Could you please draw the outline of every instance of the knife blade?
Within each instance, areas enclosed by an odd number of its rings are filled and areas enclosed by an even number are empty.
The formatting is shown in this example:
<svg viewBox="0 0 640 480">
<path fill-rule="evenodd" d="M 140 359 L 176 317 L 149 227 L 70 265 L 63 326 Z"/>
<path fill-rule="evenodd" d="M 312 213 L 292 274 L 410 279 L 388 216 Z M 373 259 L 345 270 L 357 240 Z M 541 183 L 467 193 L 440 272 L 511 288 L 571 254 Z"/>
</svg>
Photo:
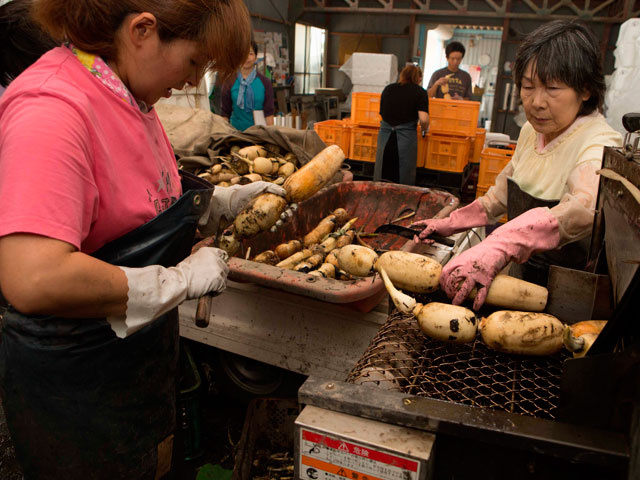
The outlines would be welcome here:
<svg viewBox="0 0 640 480">
<path fill-rule="evenodd" d="M 407 238 L 413 239 L 414 236 L 419 234 L 422 230 L 393 224 L 383 224 L 376 228 L 375 233 L 383 233 L 397 235 Z M 453 247 L 455 243 L 453 239 L 433 233 L 428 238 L 447 246 Z"/>
</svg>

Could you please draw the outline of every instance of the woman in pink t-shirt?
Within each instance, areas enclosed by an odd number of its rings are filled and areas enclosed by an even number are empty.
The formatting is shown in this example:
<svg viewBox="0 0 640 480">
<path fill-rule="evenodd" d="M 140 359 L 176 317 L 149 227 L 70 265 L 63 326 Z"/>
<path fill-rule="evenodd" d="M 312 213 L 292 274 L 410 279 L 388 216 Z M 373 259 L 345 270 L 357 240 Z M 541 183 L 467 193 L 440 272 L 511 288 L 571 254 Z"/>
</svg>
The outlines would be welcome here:
<svg viewBox="0 0 640 480">
<path fill-rule="evenodd" d="M 0 390 L 11 434 L 26 478 L 94 478 L 125 479 L 160 478 L 170 469 L 174 439 L 178 337 L 177 305 L 185 300 L 224 290 L 228 268 L 224 251 L 206 247 L 189 256 L 198 220 L 232 218 L 254 196 L 266 190 L 283 195 L 283 188 L 263 182 L 242 187 L 216 188 L 178 170 L 172 149 L 152 104 L 175 88 L 198 84 L 206 68 L 215 68 L 223 78 L 234 73 L 250 48 L 250 18 L 242 0 L 38 0 L 32 7 L 33 19 L 62 46 L 50 50 L 11 83 L 0 100 L 0 272 L 0 286 L 7 303 L 0 346 Z"/>
</svg>

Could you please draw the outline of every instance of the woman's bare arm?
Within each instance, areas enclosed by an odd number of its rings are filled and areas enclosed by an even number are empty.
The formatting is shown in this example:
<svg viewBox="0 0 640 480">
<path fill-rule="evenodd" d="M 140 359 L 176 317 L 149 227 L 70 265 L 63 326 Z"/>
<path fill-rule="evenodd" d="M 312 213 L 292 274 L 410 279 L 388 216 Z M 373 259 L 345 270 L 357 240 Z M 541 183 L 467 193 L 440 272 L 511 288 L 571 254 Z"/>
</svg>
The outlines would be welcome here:
<svg viewBox="0 0 640 480">
<path fill-rule="evenodd" d="M 38 315 L 56 315 L 68 317 L 100 317 L 125 315 L 128 289 L 126 274 L 119 268 L 78 251 L 75 247 L 65 242 L 42 236 L 30 234 L 13 234 L 0 238 L 0 288 L 7 301 L 22 313 Z"/>
</svg>

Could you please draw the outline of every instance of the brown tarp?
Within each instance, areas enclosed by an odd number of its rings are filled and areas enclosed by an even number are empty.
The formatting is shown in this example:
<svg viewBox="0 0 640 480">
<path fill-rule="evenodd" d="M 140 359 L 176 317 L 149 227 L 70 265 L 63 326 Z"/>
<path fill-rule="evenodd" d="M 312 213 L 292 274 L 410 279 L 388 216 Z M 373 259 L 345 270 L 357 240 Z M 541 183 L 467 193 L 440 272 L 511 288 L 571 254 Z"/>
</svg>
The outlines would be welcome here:
<svg viewBox="0 0 640 480">
<path fill-rule="evenodd" d="M 187 171 L 192 171 L 218 163 L 214 158 L 219 155 L 226 154 L 232 145 L 273 144 L 278 145 L 287 152 L 292 152 L 303 166 L 326 146 L 315 131 L 271 126 L 254 126 L 244 131 L 238 131 L 220 116 L 204 110 L 167 104 L 157 104 L 155 107 L 176 155 L 180 166 Z"/>
</svg>

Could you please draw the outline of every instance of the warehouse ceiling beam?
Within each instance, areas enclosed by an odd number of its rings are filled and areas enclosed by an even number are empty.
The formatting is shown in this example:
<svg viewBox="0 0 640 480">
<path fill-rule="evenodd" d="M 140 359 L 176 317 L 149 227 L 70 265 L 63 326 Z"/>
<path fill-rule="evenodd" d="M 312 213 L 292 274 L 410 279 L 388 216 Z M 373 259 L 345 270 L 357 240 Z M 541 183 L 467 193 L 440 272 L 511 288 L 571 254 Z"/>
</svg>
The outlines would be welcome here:
<svg viewBox="0 0 640 480">
<path fill-rule="evenodd" d="M 467 6 L 468 0 L 464 0 L 464 1 L 462 5 L 456 1 L 454 0 L 449 0 L 447 1 L 459 11 L 466 10 L 467 10 Z"/>
<path fill-rule="evenodd" d="M 256 18 L 260 20 L 265 20 L 270 22 L 277 23 L 285 25 L 291 25 L 291 22 L 289 22 L 285 20 L 267 16 L 261 14 L 251 13 L 250 16 L 254 18 Z"/>
<path fill-rule="evenodd" d="M 327 5 L 327 0 L 313 0 L 316 5 L 316 7 L 325 11 L 329 8 Z M 358 0 L 342 0 L 349 6 L 345 8 L 360 8 L 359 7 Z M 304 11 L 310 11 L 306 6 L 306 0 L 305 5 Z M 388 0 L 392 3 L 393 3 L 393 0 Z M 318 12 L 317 8 L 315 11 Z M 339 7 L 344 8 L 346 7 Z"/>
<path fill-rule="evenodd" d="M 595 15 L 596 13 L 612 4 L 616 2 L 616 0 L 607 0 L 609 1 L 605 1 L 598 6 L 591 10 L 591 13 Z M 585 7 L 586 8 L 588 9 L 590 3 L 589 0 L 587 0 Z"/>
<path fill-rule="evenodd" d="M 620 0 L 522 0 L 521 5 L 525 7 L 524 11 L 509 11 L 506 7 L 507 0 L 484 0 L 480 1 L 458 0 L 449 0 L 445 3 L 440 2 L 434 5 L 430 0 L 412 0 L 411 8 L 399 7 L 394 0 L 377 0 L 378 6 L 373 3 L 367 4 L 375 6 L 362 6 L 358 0 L 305 0 L 304 12 L 321 13 L 387 13 L 411 15 L 489 17 L 544 20 L 580 18 L 587 21 L 607 23 L 621 23 L 630 18 L 640 16 L 640 11 L 635 11 L 634 1 L 624 0 L 625 8 L 614 8 Z"/>
<path fill-rule="evenodd" d="M 492 8 L 493 8 L 495 12 L 503 16 L 504 18 L 504 14 L 506 11 L 506 4 L 507 0 L 502 0 L 502 1 L 501 5 L 496 4 L 493 0 L 485 0 L 488 5 Z"/>
</svg>

